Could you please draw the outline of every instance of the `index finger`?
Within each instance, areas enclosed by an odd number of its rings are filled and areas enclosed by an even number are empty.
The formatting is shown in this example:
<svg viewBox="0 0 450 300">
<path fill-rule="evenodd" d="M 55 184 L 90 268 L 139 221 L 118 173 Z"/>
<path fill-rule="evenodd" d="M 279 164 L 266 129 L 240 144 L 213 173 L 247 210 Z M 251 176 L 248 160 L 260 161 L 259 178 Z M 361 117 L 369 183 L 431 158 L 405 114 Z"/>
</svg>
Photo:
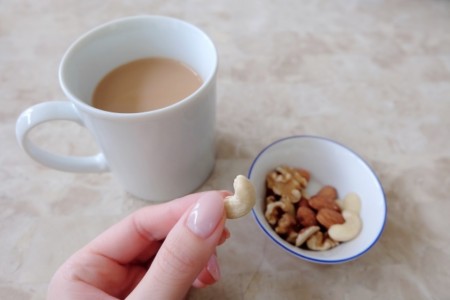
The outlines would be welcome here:
<svg viewBox="0 0 450 300">
<path fill-rule="evenodd" d="M 108 229 L 96 238 L 80 251 L 88 251 L 97 255 L 104 256 L 121 264 L 126 264 L 132 261 L 153 244 L 164 239 L 172 228 L 187 209 L 196 203 L 202 193 L 193 194 L 168 202 L 161 204 L 145 207 L 133 213 L 118 223 Z M 227 192 L 221 192 L 224 197 L 230 194 Z"/>
</svg>

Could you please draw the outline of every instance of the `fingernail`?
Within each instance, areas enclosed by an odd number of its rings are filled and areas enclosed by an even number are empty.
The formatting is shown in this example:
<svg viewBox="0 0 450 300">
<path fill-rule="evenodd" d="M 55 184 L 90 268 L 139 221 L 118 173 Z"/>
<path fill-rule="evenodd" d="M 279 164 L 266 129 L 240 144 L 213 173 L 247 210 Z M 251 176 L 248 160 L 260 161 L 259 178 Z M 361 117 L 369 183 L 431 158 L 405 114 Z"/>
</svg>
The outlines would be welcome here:
<svg viewBox="0 0 450 300">
<path fill-rule="evenodd" d="M 214 192 L 208 192 L 203 194 L 193 208 L 188 217 L 186 223 L 188 228 L 196 235 L 202 238 L 206 238 L 210 236 L 222 218 L 224 214 L 224 210 L 223 199 L 220 193 Z"/>
<path fill-rule="evenodd" d="M 231 234 L 229 230 L 227 229 L 229 228 L 225 228 L 224 230 L 226 239 L 230 238 Z"/>
<path fill-rule="evenodd" d="M 228 229 L 226 228 L 224 228 L 224 231 L 223 231 L 220 239 L 218 244 L 220 245 L 224 243 L 228 238 L 230 238 L 231 235 Z"/>
<path fill-rule="evenodd" d="M 220 278 L 221 277 L 220 270 L 218 262 L 217 257 L 214 253 L 210 258 L 207 265 L 207 269 L 210 274 L 214 279 L 216 281 L 218 281 Z"/>
</svg>

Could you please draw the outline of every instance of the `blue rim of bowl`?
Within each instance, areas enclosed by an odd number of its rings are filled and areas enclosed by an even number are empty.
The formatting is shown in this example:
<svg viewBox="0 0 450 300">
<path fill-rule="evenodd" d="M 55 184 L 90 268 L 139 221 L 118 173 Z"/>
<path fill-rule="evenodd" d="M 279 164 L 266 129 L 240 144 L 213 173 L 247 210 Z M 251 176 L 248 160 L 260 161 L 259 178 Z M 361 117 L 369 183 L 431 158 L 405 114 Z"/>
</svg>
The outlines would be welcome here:
<svg viewBox="0 0 450 300">
<path fill-rule="evenodd" d="M 256 156 L 251 165 L 248 172 L 248 178 L 250 178 L 255 165 L 259 159 L 268 149 L 277 144 L 291 139 L 308 138 L 321 140 L 335 144 L 345 149 L 354 155 L 369 169 L 375 178 L 382 193 L 384 205 L 384 219 L 380 230 L 377 236 L 367 248 L 357 254 L 344 259 L 336 260 L 329 260 L 317 259 L 309 257 L 293 251 L 276 239 L 274 237 L 275 232 L 268 232 L 264 227 L 257 215 L 254 207 L 252 210 L 252 214 L 258 225 L 267 236 L 286 251 L 295 256 L 311 262 L 323 264 L 337 264 L 351 261 L 356 259 L 368 252 L 379 240 L 385 228 L 387 217 L 387 206 L 385 193 L 381 183 L 378 177 L 371 166 L 361 156 L 351 149 L 344 145 L 328 138 L 318 136 L 306 135 L 294 135 L 276 140 L 261 150 L 257 156 Z"/>
</svg>

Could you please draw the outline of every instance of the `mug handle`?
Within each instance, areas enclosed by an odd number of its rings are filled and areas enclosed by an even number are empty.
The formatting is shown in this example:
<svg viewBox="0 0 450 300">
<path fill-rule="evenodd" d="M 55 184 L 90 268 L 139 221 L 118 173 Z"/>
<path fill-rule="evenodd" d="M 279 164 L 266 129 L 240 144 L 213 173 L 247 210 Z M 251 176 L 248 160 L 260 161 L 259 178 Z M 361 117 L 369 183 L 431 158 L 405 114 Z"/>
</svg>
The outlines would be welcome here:
<svg viewBox="0 0 450 300">
<path fill-rule="evenodd" d="M 38 125 L 49 121 L 58 120 L 67 120 L 75 122 L 82 126 L 84 126 L 82 121 L 74 105 L 68 101 L 52 101 L 38 104 L 31 107 L 24 111 L 19 117 L 16 123 L 16 136 L 20 146 L 24 149 L 29 156 L 44 165 L 61 171 L 72 172 L 104 172 L 109 170 L 106 160 L 102 152 L 96 155 L 76 157 L 72 156 L 67 156 L 51 153 L 35 145 L 28 137 L 29 132 Z"/>
</svg>

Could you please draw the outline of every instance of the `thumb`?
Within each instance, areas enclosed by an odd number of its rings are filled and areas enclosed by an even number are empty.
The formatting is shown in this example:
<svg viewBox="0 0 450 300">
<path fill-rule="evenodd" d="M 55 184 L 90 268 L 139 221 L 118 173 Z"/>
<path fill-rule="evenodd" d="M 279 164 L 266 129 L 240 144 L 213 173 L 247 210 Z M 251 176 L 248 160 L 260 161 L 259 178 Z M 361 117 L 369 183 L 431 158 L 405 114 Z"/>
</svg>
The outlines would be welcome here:
<svg viewBox="0 0 450 300">
<path fill-rule="evenodd" d="M 214 253 L 223 232 L 225 220 L 223 197 L 219 192 L 207 192 L 201 194 L 197 202 L 180 219 L 167 236 L 145 276 L 127 299 L 182 299 L 187 293 L 192 284 L 200 273 L 203 270 Z"/>
</svg>

